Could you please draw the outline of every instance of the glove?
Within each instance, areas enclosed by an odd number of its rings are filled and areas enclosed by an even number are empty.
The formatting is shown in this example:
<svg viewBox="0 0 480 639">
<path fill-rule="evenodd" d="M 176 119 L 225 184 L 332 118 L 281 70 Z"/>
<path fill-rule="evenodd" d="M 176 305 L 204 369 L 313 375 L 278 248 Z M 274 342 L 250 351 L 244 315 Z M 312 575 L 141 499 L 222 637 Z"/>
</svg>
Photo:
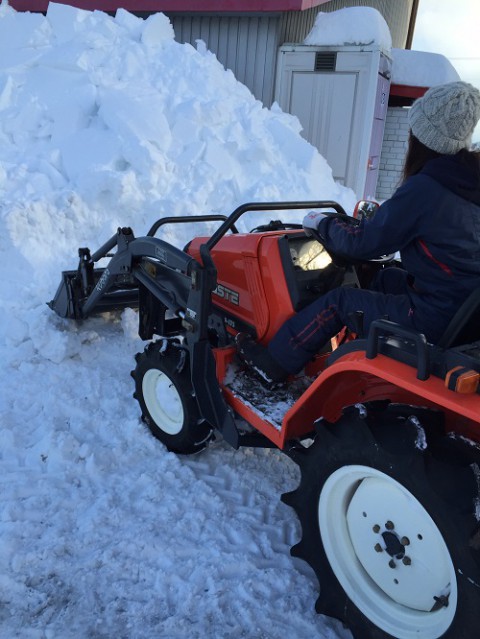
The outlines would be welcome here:
<svg viewBox="0 0 480 639">
<path fill-rule="evenodd" d="M 303 218 L 302 225 L 304 230 L 307 235 L 310 236 L 314 235 L 317 232 L 319 223 L 323 218 L 328 217 L 326 214 L 316 211 L 311 211 Z"/>
</svg>

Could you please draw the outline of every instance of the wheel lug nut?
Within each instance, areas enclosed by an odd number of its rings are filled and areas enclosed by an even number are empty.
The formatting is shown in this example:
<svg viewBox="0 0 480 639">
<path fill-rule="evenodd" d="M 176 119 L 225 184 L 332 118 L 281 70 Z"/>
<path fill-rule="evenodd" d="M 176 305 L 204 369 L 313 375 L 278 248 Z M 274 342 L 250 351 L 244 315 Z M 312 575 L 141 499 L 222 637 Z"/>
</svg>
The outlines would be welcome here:
<svg viewBox="0 0 480 639">
<path fill-rule="evenodd" d="M 379 544 L 381 543 L 377 543 L 374 547 L 375 551 L 379 553 L 384 551 L 383 550 L 383 549 L 381 545 Z"/>
<path fill-rule="evenodd" d="M 404 556 L 402 560 L 403 564 L 406 565 L 411 565 L 412 562 L 410 557 L 406 556 Z"/>
<path fill-rule="evenodd" d="M 392 558 L 389 562 L 389 567 L 393 569 L 396 568 L 396 564 Z"/>
<path fill-rule="evenodd" d="M 394 528 L 394 523 L 390 520 L 385 523 L 385 528 L 388 530 L 393 530 Z"/>
<path fill-rule="evenodd" d="M 373 532 L 375 533 L 379 533 L 381 528 L 380 527 L 378 524 L 375 524 L 373 527 Z"/>
<path fill-rule="evenodd" d="M 410 541 L 409 538 L 404 536 L 404 537 L 401 538 L 400 542 L 403 546 L 407 546 L 410 545 Z"/>
</svg>

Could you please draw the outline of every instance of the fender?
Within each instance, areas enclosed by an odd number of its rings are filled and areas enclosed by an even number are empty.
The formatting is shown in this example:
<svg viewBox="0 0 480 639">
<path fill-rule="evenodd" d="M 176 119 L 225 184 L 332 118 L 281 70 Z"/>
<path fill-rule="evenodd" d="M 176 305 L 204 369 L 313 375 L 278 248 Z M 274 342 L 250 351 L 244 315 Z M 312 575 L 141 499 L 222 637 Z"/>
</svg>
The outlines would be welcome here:
<svg viewBox="0 0 480 639">
<path fill-rule="evenodd" d="M 343 408 L 348 405 L 388 398 L 390 401 L 440 409 L 445 412 L 447 424 L 455 422 L 456 432 L 464 421 L 463 434 L 478 441 L 478 433 L 467 427 L 468 422 L 477 424 L 480 420 L 478 394 L 462 394 L 447 390 L 444 379 L 431 375 L 425 380 L 419 380 L 413 367 L 380 354 L 373 359 L 366 359 L 366 351 L 358 350 L 343 355 L 323 371 L 286 415 L 283 422 L 281 436 L 282 446 L 290 439 L 297 437 L 301 432 L 305 432 L 305 420 L 314 420 L 323 417 L 330 421 L 336 421 L 340 416 Z"/>
</svg>

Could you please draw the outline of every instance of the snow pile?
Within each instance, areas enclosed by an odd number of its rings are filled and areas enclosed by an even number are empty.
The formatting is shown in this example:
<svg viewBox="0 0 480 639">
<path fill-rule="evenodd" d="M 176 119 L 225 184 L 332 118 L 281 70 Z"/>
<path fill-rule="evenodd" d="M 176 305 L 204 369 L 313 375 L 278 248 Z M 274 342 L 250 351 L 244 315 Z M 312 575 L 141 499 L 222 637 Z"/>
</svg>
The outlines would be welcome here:
<svg viewBox="0 0 480 639">
<path fill-rule="evenodd" d="M 296 486 L 298 469 L 279 451 L 229 450 L 221 441 L 199 456 L 183 460 L 167 452 L 142 425 L 129 374 L 135 353 L 144 347 L 137 335 L 137 316 L 131 309 L 120 316 L 95 318 L 81 324 L 60 320 L 44 304 L 53 297 L 63 269 L 76 268 L 78 246 L 100 247 L 119 226 L 131 226 L 139 236 L 160 216 L 196 213 L 228 213 L 243 201 L 286 199 L 335 199 L 351 211 L 354 193 L 336 185 L 324 160 L 299 134 L 298 120 L 275 109 L 267 110 L 204 49 L 176 43 L 168 20 L 160 13 L 144 21 L 120 10 L 115 18 L 51 3 L 46 16 L 15 13 L 4 1 L 0 8 L 0 200 L 2 277 L 0 281 L 2 386 L 0 409 L 0 476 L 2 480 L 2 509 L 0 513 L 0 624 L 2 636 L 34 639 L 100 637 L 159 639 L 210 637 L 325 638 L 346 637 L 350 634 L 312 611 L 318 585 L 308 570 L 289 557 L 289 546 L 300 538 L 293 512 L 278 502 L 279 494 Z M 162 237 L 180 246 L 205 227 L 162 229 Z M 247 225 L 259 224 L 254 214 Z"/>
<path fill-rule="evenodd" d="M 320 12 L 317 16 L 313 27 L 304 41 L 304 45 L 366 45 L 375 44 L 385 51 L 389 51 L 392 46 L 391 35 L 387 24 L 380 12 L 373 8 L 367 7 L 351 7 L 328 13 Z"/>
<path fill-rule="evenodd" d="M 0 26 L 0 156 L 3 168 L 0 177 L 1 210 L 12 242 L 27 259 L 51 261 L 50 245 L 55 245 L 55 266 L 80 243 L 93 243 L 112 234 L 118 225 L 130 225 L 139 233 L 146 231 L 154 220 L 163 215 L 228 212 L 243 201 L 329 198 L 338 199 L 351 208 L 354 194 L 333 183 L 330 169 L 317 150 L 301 138 L 299 120 L 278 110 L 266 110 L 209 52 L 176 43 L 168 19 L 161 14 L 151 15 L 145 22 L 120 9 L 115 19 L 97 11 L 93 13 L 50 3 L 47 17 L 4 11 Z"/>
<path fill-rule="evenodd" d="M 443 55 L 434 53 L 400 49 L 394 48 L 392 51 L 392 83 L 400 85 L 424 87 L 431 87 L 460 80 L 460 77 L 451 62 Z"/>
</svg>

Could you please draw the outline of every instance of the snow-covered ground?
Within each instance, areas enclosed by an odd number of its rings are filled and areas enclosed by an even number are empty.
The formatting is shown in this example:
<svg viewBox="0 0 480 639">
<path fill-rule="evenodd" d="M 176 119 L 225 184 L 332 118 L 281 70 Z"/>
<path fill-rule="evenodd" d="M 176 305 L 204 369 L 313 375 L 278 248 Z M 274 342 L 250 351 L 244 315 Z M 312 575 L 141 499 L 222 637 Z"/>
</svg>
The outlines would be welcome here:
<svg viewBox="0 0 480 639">
<path fill-rule="evenodd" d="M 135 353 L 141 349 L 134 310 L 77 324 L 59 319 L 45 304 L 53 297 L 63 269 L 76 268 L 78 246 L 99 247 L 120 226 L 131 226 L 140 236 L 162 215 L 228 213 L 244 201 L 291 199 L 336 199 L 349 211 L 354 205 L 353 193 L 335 184 L 323 158 L 299 134 L 298 120 L 275 109 L 267 110 L 203 47 L 175 44 L 170 22 L 160 13 L 144 21 L 120 10 L 115 18 L 51 4 L 47 16 L 14 13 L 3 0 L 0 9 L 0 336 L 1 375 L 0 386 L 0 636 L 7 639 L 262 638 L 347 638 L 351 633 L 313 611 L 318 586 L 311 570 L 289 556 L 289 547 L 300 538 L 293 511 L 279 502 L 279 494 L 293 488 L 298 480 L 296 466 L 277 450 L 233 450 L 220 441 L 198 456 L 182 458 L 168 452 L 142 425 L 130 375 Z M 165 230 L 162 237 L 180 246 L 194 234 L 211 229 L 183 227 Z M 259 223 L 253 214 L 246 226 Z"/>
</svg>

